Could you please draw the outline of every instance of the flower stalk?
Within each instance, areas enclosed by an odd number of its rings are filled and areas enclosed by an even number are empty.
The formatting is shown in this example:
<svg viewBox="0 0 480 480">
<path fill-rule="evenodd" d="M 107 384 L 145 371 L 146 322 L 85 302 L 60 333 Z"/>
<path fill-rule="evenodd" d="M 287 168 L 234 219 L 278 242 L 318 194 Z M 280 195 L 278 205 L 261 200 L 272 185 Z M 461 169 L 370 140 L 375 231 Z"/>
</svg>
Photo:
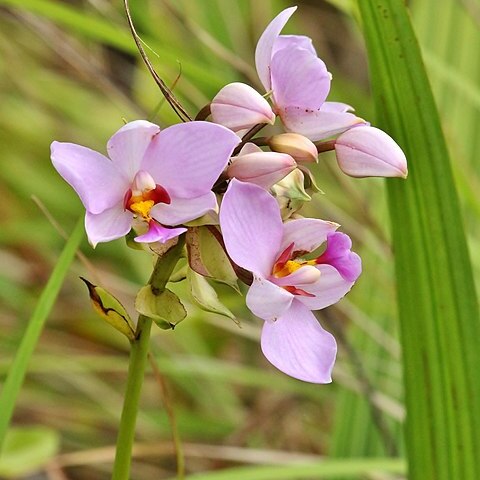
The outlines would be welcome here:
<svg viewBox="0 0 480 480">
<path fill-rule="evenodd" d="M 140 314 L 138 321 L 135 338 L 131 343 L 131 347 L 126 390 L 117 439 L 116 453 L 112 475 L 112 480 L 130 480 L 131 455 L 135 434 L 136 421 L 139 405 L 139 401 L 144 378 L 145 369 L 148 358 L 150 333 L 152 324 L 152 319 Z M 153 295 L 160 295 L 165 289 L 168 281 L 178 261 L 182 254 L 185 241 L 184 235 L 179 237 L 178 243 L 169 250 L 162 256 L 158 258 L 149 282 Z"/>
</svg>

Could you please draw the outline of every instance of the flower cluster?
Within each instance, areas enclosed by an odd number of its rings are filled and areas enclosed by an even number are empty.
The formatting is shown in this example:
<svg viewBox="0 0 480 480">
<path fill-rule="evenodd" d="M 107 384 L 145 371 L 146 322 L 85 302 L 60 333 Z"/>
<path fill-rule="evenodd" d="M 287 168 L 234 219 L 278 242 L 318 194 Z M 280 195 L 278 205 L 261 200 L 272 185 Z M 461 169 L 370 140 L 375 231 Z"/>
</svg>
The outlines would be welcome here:
<svg viewBox="0 0 480 480">
<path fill-rule="evenodd" d="M 351 289 L 361 272 L 360 257 L 351 251 L 351 239 L 338 231 L 339 225 L 333 222 L 303 217 L 297 212 L 316 190 L 315 182 L 308 169 L 308 164 L 318 161 L 318 154 L 332 149 L 342 172 L 352 176 L 407 177 L 406 157 L 393 139 L 354 114 L 351 106 L 327 100 L 332 77 L 308 37 L 279 34 L 297 7 L 282 11 L 267 27 L 258 42 L 255 58 L 258 75 L 266 93 L 262 95 L 244 83 L 232 83 L 221 89 L 207 109 L 212 121 L 192 121 L 162 129 L 149 121 L 139 120 L 125 124 L 107 143 L 108 157 L 82 146 L 69 143 L 52 142 L 51 157 L 55 168 L 77 193 L 86 209 L 85 227 L 91 245 L 123 237 L 133 231 L 134 241 L 160 256 L 158 245 L 174 244 L 179 236 L 186 237 L 189 274 L 185 275 L 195 291 L 194 297 L 204 309 L 218 300 L 209 283 L 202 279 L 210 301 L 202 300 L 199 278 L 208 277 L 231 284 L 239 278 L 249 285 L 246 303 L 251 312 L 264 321 L 261 339 L 262 352 L 272 364 L 290 376 L 306 381 L 320 383 L 330 382 L 336 351 L 335 339 L 320 324 L 312 312 L 335 304 Z M 278 116 L 285 131 L 262 137 L 256 136 L 263 127 L 275 124 Z M 142 305 L 136 309 L 144 315 L 152 310 Z M 167 301 L 177 298 L 170 291 Z M 141 298 L 146 302 L 144 289 Z"/>
</svg>

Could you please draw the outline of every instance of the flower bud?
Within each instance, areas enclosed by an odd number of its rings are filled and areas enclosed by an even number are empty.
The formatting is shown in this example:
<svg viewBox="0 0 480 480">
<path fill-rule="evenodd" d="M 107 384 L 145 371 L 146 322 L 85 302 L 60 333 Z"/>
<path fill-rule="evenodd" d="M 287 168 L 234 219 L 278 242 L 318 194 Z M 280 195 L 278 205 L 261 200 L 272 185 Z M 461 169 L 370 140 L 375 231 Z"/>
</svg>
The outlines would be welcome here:
<svg viewBox="0 0 480 480">
<path fill-rule="evenodd" d="M 272 187 L 272 192 L 278 202 L 281 212 L 282 219 L 286 220 L 289 218 L 302 207 L 304 203 L 311 200 L 310 195 L 306 192 L 304 187 L 305 179 L 303 172 L 297 168 L 290 173 L 279 182 Z"/>
<path fill-rule="evenodd" d="M 255 145 L 248 142 L 242 149 L 237 157 L 234 157 L 231 165 L 227 168 L 226 173 L 229 178 L 236 178 L 242 181 L 252 183 L 267 189 L 282 179 L 296 168 L 296 162 L 291 156 L 286 154 L 273 152 L 265 152 Z"/>
<path fill-rule="evenodd" d="M 306 163 L 317 162 L 318 156 L 318 152 L 314 143 L 305 136 L 295 133 L 282 133 L 284 134 L 274 135 L 268 140 L 268 144 L 273 151 L 277 152 L 286 153 L 292 156 L 298 163 Z"/>
<path fill-rule="evenodd" d="M 247 131 L 255 125 L 261 123 L 266 123 L 273 124 L 275 121 L 275 115 L 267 101 L 255 90 L 251 87 L 245 84 L 236 82 L 227 85 L 220 90 L 211 102 L 211 114 L 213 122 L 220 124 L 237 133 L 243 132 Z"/>
<path fill-rule="evenodd" d="M 406 156 L 401 149 L 391 137 L 381 130 L 370 126 L 358 126 L 350 129 L 343 133 L 336 139 L 335 146 L 335 150 L 338 164 L 341 170 L 348 175 L 354 177 L 401 177 L 406 178 L 408 173 Z"/>
</svg>

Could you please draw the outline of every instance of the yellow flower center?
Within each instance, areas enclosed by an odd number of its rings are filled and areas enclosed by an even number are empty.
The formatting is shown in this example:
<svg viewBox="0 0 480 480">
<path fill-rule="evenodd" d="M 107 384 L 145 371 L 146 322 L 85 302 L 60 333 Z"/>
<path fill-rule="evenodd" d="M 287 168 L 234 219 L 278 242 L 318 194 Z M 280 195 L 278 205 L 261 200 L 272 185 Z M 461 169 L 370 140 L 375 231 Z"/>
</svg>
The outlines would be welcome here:
<svg viewBox="0 0 480 480">
<path fill-rule="evenodd" d="M 154 200 L 143 200 L 143 197 L 132 197 L 132 201 L 129 206 L 129 209 L 134 213 L 143 217 L 147 221 L 151 220 L 150 213 L 149 215 L 151 209 L 155 204 Z"/>
<path fill-rule="evenodd" d="M 273 275 L 278 278 L 282 278 L 287 276 L 293 273 L 302 267 L 308 265 L 316 265 L 315 260 L 305 261 L 288 260 L 284 265 L 279 268 L 279 266 L 275 265 L 273 271 Z"/>
</svg>

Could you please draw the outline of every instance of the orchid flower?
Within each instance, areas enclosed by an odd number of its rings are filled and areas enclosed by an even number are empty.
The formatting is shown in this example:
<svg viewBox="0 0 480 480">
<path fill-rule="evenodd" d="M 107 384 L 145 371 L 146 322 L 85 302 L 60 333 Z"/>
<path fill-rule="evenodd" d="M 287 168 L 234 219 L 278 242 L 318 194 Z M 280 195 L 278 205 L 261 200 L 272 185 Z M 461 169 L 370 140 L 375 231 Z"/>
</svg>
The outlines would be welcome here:
<svg viewBox="0 0 480 480">
<path fill-rule="evenodd" d="M 183 227 L 172 228 L 197 218 L 217 208 L 216 196 L 211 190 L 214 183 L 224 169 L 239 139 L 236 135 L 225 127 L 206 122 L 192 122 L 175 125 L 161 131 L 157 125 L 143 120 L 138 120 L 126 124 L 111 137 L 107 145 L 109 158 L 88 148 L 71 143 L 53 142 L 51 148 L 51 156 L 54 167 L 77 193 L 86 209 L 85 226 L 90 243 L 95 246 L 100 242 L 105 242 L 125 236 L 133 225 L 146 233 L 134 238 L 138 242 L 164 242 L 186 231 Z"/>
<path fill-rule="evenodd" d="M 256 46 L 255 61 L 258 75 L 266 91 L 271 92 L 274 105 L 274 112 L 279 115 L 287 131 L 301 134 L 313 141 L 324 139 L 346 130 L 356 124 L 365 122 L 348 111 L 353 109 L 346 104 L 326 101 L 330 88 L 331 76 L 322 60 L 318 57 L 310 37 L 294 35 L 280 35 L 281 31 L 297 7 L 291 7 L 284 10 L 273 19 L 261 36 Z"/>
<path fill-rule="evenodd" d="M 337 232 L 338 224 L 316 219 L 301 218 L 282 223 L 279 208 L 274 198 L 266 191 L 255 185 L 244 183 L 234 179 L 230 184 L 220 208 L 220 224 L 227 251 L 232 260 L 241 267 L 252 272 L 253 282 L 247 294 L 246 301 L 248 308 L 257 316 L 265 320 L 261 337 L 262 350 L 267 359 L 277 368 L 290 376 L 313 383 L 329 383 L 336 354 L 336 342 L 332 335 L 323 329 L 311 311 L 325 308 L 339 301 L 352 287 L 361 272 L 361 259 L 351 251 L 351 241 L 347 235 Z M 302 258 L 326 243 L 325 253 L 309 260 Z"/>
</svg>

